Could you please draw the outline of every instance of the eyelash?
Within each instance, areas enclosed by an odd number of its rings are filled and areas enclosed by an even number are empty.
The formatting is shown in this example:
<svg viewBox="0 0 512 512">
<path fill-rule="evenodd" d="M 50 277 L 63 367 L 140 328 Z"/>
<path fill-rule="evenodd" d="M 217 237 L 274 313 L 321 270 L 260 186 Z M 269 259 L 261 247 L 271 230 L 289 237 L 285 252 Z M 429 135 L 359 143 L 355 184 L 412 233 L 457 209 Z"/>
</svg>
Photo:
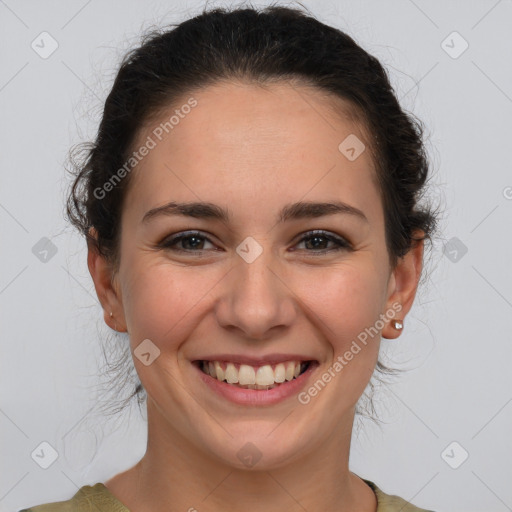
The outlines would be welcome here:
<svg viewBox="0 0 512 512">
<path fill-rule="evenodd" d="M 323 255 L 332 252 L 337 252 L 343 250 L 353 250 L 351 244 L 345 239 L 322 230 L 314 230 L 304 234 L 298 243 L 310 240 L 314 238 L 324 238 L 331 242 L 335 243 L 337 247 L 333 249 L 326 249 L 319 251 L 312 250 L 308 251 L 316 255 Z M 158 244 L 159 248 L 171 250 L 175 252 L 186 253 L 192 253 L 201 254 L 208 250 L 194 250 L 180 249 L 173 247 L 181 241 L 186 240 L 193 237 L 203 239 L 211 243 L 208 237 L 204 236 L 201 232 L 195 231 L 189 231 L 166 238 Z"/>
</svg>

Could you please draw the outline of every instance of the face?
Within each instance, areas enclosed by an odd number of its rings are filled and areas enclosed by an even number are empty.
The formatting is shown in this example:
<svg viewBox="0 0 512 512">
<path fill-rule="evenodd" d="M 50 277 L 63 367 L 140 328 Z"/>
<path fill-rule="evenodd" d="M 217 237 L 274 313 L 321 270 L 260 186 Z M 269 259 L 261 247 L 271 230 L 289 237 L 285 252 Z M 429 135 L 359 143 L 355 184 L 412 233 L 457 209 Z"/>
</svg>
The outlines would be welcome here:
<svg viewBox="0 0 512 512">
<path fill-rule="evenodd" d="M 349 117 L 334 109 L 335 101 L 306 88 L 283 84 L 264 87 L 234 83 L 211 86 L 193 94 L 197 103 L 160 141 L 152 134 L 156 126 L 170 118 L 178 105 L 139 135 L 140 145 L 151 136 L 157 143 L 135 168 L 122 211 L 120 262 L 111 293 L 100 288 L 97 263 L 89 263 L 99 295 L 104 297 L 105 311 L 113 310 L 118 330 L 127 329 L 134 354 L 134 364 L 148 395 L 149 422 L 211 459 L 242 468 L 244 450 L 262 454 L 258 467 L 269 469 L 325 450 L 334 433 L 351 430 L 355 405 L 373 374 L 383 327 L 395 338 L 385 318 L 403 318 L 412 301 L 418 276 L 418 260 L 408 260 L 391 270 L 386 247 L 382 203 L 374 181 L 375 169 L 365 136 Z M 196 362 L 204 360 L 227 362 L 250 363 L 256 374 L 264 362 L 312 361 L 303 375 L 269 390 L 247 390 L 206 377 Z M 367 147 L 355 160 L 340 151 L 339 144 L 352 134 Z M 175 208 L 160 208 L 171 203 L 209 203 L 207 207 L 177 213 Z M 363 343 L 365 328 L 380 331 Z"/>
</svg>

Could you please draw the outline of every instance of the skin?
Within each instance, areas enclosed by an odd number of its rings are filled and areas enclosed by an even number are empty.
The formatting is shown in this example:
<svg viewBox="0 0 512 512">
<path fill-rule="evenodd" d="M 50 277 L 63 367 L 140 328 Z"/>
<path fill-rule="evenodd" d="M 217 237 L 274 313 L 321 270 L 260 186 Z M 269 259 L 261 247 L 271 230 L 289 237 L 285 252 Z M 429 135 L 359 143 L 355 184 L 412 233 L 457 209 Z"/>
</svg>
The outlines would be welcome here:
<svg viewBox="0 0 512 512">
<path fill-rule="evenodd" d="M 374 179 L 375 169 L 369 149 L 351 162 L 337 148 L 350 133 L 369 145 L 363 133 L 350 116 L 336 113 L 334 100 L 310 88 L 282 83 L 264 87 L 241 83 L 216 84 L 192 94 L 199 104 L 136 166 L 122 212 L 119 267 L 115 270 L 89 245 L 88 264 L 108 326 L 129 334 L 132 352 L 146 338 L 160 349 L 160 356 L 147 366 L 133 358 L 140 379 L 147 392 L 148 442 L 146 454 L 137 465 L 105 482 L 108 489 L 132 511 L 161 510 L 165 504 L 170 510 L 229 511 L 244 509 L 251 512 L 320 510 L 373 512 L 378 508 L 373 490 L 347 467 L 356 404 L 373 373 L 378 356 L 381 336 L 392 340 L 400 335 L 389 323 L 305 406 L 294 397 L 276 405 L 261 407 L 235 405 L 209 391 L 189 362 L 204 354 L 233 353 L 255 356 L 271 353 L 301 353 L 320 361 L 312 383 L 348 350 L 353 340 L 397 302 L 403 307 L 396 317 L 403 319 L 412 306 L 422 268 L 423 244 L 419 243 L 391 269 L 385 241 L 382 203 Z M 207 201 L 228 209 L 232 217 L 228 225 L 216 220 L 161 215 L 144 224 L 141 219 L 148 210 L 171 201 Z M 367 222 L 347 213 L 276 223 L 277 214 L 285 204 L 301 201 L 333 201 L 343 201 L 363 211 Z M 346 238 L 354 248 L 318 254 L 337 245 L 322 238 L 318 250 L 312 241 L 300 241 L 313 228 Z M 162 238 L 188 230 L 199 230 L 207 239 L 176 244 L 188 254 L 157 247 Z M 263 253 L 250 265 L 237 254 L 236 247 L 249 235 L 260 244 Z M 251 468 L 245 467 L 236 454 L 248 441 L 255 445 L 263 457 Z M 154 125 L 140 133 L 139 141 L 144 141 Z M 176 108 L 175 104 L 161 119 L 167 120 Z M 202 255 L 193 252 L 197 245 Z"/>
</svg>

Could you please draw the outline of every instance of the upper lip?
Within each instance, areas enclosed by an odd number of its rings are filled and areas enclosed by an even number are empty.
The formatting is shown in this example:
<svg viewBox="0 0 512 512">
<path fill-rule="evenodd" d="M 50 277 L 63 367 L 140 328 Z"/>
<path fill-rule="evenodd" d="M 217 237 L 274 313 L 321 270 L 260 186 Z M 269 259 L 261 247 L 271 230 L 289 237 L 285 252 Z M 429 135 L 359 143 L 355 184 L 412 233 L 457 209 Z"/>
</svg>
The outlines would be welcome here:
<svg viewBox="0 0 512 512">
<path fill-rule="evenodd" d="M 316 361 L 315 358 L 299 354 L 279 354 L 275 353 L 273 354 L 269 354 L 257 357 L 250 357 L 246 355 L 238 354 L 224 354 L 206 355 L 194 360 L 196 361 L 223 361 L 248 365 L 253 366 L 273 365 L 289 361 Z"/>
</svg>

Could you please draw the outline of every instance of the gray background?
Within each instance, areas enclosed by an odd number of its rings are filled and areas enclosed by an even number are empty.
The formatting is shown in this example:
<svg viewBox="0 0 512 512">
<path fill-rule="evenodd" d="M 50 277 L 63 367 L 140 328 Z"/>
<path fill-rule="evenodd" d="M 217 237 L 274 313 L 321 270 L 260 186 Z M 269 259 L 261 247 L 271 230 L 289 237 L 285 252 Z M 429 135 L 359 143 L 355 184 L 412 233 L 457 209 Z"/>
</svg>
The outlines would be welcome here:
<svg viewBox="0 0 512 512">
<path fill-rule="evenodd" d="M 430 255 L 429 273 L 398 341 L 383 340 L 382 348 L 392 366 L 408 369 L 394 385 L 380 390 L 376 398 L 384 425 L 381 430 L 366 420 L 353 437 L 351 470 L 375 482 L 387 493 L 397 494 L 422 507 L 442 511 L 512 511 L 512 396 L 510 319 L 512 310 L 512 176 L 510 159 L 512 100 L 512 1 L 327 1 L 303 2 L 321 20 L 345 30 L 386 65 L 403 106 L 420 117 L 427 126 L 428 147 L 434 173 L 431 195 L 445 207 L 440 234 Z M 67 183 L 63 165 L 70 145 L 93 137 L 118 63 L 125 51 L 138 43 L 140 33 L 151 26 L 179 21 L 200 11 L 204 2 L 126 1 L 0 1 L 0 174 L 0 249 L 1 395 L 1 457 L 0 508 L 5 512 L 49 501 L 69 499 L 81 485 L 103 481 L 135 463 L 145 452 L 145 423 L 135 408 L 116 422 L 108 422 L 92 408 L 98 401 L 109 399 L 95 388 L 101 356 L 99 340 L 108 334 L 86 265 L 85 243 L 64 223 L 63 204 Z M 32 453 L 52 453 L 44 442 L 49 443 L 59 456 L 46 470 Z M 40 32 L 48 32 L 59 47 L 45 59 L 40 53 L 51 49 L 51 40 Z"/>
</svg>

